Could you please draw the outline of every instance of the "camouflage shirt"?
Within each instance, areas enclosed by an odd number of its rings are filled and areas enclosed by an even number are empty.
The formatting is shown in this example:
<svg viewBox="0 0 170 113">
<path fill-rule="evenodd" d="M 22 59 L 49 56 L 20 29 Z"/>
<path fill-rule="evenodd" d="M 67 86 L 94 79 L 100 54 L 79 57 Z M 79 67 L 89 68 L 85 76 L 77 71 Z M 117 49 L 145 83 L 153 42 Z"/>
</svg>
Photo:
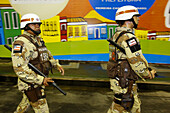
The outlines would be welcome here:
<svg viewBox="0 0 170 113">
<path fill-rule="evenodd" d="M 39 86 L 37 85 L 42 85 L 44 77 L 37 74 L 31 69 L 28 66 L 29 61 L 32 60 L 33 60 L 38 57 L 38 52 L 34 50 L 36 50 L 36 46 L 27 39 L 26 38 L 21 36 L 22 37 L 17 38 L 13 43 L 12 48 L 12 54 L 11 52 L 13 67 L 15 72 L 18 77 L 18 86 L 19 90 L 23 91 L 26 90 L 32 85 L 35 87 Z M 49 60 L 52 66 L 60 66 L 60 65 L 57 60 L 54 59 L 49 50 L 48 49 Z M 24 34 L 30 37 L 36 42 L 37 42 L 39 46 L 43 46 L 42 45 L 40 42 L 42 39 L 39 37 L 35 37 L 27 32 L 25 30 L 23 34 Z"/>
<path fill-rule="evenodd" d="M 115 41 L 121 32 L 124 31 L 130 32 L 132 33 L 126 33 L 124 34 L 118 39 L 117 44 L 121 46 L 121 47 L 125 49 L 126 55 L 121 52 L 118 50 L 116 50 L 116 52 L 118 55 L 118 59 L 127 59 L 131 67 L 139 76 L 146 77 L 149 75 L 148 70 L 148 63 L 144 56 L 143 56 L 139 41 L 137 38 L 132 32 L 132 29 L 127 28 L 123 27 L 117 27 L 116 32 L 113 37 L 113 41 Z M 113 51 L 114 47 L 113 45 L 110 45 L 110 50 L 108 51 Z M 110 57 L 112 57 L 111 53 L 110 52 Z"/>
</svg>

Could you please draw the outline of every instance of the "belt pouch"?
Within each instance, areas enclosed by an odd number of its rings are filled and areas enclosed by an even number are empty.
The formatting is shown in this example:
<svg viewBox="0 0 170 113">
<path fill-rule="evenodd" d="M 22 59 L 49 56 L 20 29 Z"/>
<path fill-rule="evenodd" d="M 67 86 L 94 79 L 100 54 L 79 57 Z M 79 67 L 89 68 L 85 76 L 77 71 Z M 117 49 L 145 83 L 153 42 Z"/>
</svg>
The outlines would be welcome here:
<svg viewBox="0 0 170 113">
<path fill-rule="evenodd" d="M 26 96 L 28 97 L 29 101 L 34 102 L 35 102 L 44 97 L 46 96 L 42 96 L 41 88 L 42 89 L 41 87 L 36 87 L 38 88 L 32 88 L 29 90 L 25 91 Z"/>
</svg>

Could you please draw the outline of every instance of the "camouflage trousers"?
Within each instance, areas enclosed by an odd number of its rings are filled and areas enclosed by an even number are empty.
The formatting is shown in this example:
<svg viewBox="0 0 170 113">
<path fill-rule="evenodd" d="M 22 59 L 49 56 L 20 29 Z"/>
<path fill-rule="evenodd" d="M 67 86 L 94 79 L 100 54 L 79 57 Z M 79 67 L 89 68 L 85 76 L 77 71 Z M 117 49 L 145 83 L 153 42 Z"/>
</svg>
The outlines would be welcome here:
<svg viewBox="0 0 170 113">
<path fill-rule="evenodd" d="M 109 113 L 141 113 L 141 107 L 140 109 L 141 102 L 138 95 L 137 90 L 137 86 L 138 85 L 134 84 L 133 88 L 133 92 L 132 90 L 134 97 L 134 103 L 132 108 L 130 112 L 127 112 L 121 105 L 116 103 L 113 101 L 108 111 L 106 112 Z M 113 79 L 110 79 L 111 89 L 112 89 L 114 93 L 120 94 L 121 93 L 125 93 L 127 90 L 127 88 L 122 89 L 119 85 L 117 80 Z"/>
<path fill-rule="evenodd" d="M 33 103 L 28 100 L 27 96 L 23 93 L 23 97 L 15 112 L 13 113 L 23 113 L 27 112 L 30 106 L 31 105 L 35 113 L 49 113 L 49 110 L 46 98 L 39 99 L 38 101 Z"/>
</svg>

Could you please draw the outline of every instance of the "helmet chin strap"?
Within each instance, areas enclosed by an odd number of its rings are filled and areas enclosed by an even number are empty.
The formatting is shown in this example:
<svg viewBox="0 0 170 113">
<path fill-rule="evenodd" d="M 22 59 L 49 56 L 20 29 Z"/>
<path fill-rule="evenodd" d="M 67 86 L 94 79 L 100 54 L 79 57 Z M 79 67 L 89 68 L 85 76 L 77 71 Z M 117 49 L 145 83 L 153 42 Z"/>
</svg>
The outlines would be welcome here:
<svg viewBox="0 0 170 113">
<path fill-rule="evenodd" d="M 135 30 L 137 28 L 138 24 L 137 25 L 132 17 L 132 21 L 134 25 Z"/>
<path fill-rule="evenodd" d="M 27 30 L 31 30 L 34 34 L 38 36 L 41 32 L 41 30 L 37 31 L 35 31 L 28 26 L 27 27 L 26 31 Z"/>
</svg>

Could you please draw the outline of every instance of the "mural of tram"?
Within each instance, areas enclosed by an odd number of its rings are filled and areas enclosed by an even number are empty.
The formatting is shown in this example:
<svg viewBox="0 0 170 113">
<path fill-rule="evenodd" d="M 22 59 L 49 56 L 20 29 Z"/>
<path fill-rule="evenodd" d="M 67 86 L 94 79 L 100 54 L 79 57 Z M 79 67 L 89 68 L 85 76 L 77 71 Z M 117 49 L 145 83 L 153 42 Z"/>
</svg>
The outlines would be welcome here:
<svg viewBox="0 0 170 113">
<path fill-rule="evenodd" d="M 108 23 L 104 23 L 101 21 L 95 18 L 72 17 L 61 16 L 55 16 L 51 18 L 50 19 L 42 20 L 41 31 L 42 31 L 40 35 L 45 40 L 46 44 L 54 56 L 54 58 L 62 60 L 68 60 L 89 61 L 107 61 L 109 57 L 108 52 L 108 43 L 105 39 L 112 37 L 115 31 L 115 27 L 118 25 L 114 22 Z M 1 7 L 0 10 L 1 14 L 0 19 L 0 27 L 0 40 L 0 45 L 2 45 L 0 49 L 1 50 L 2 49 L 6 54 L 6 52 L 3 48 L 3 44 L 7 44 L 11 45 L 13 41 L 17 38 L 17 36 L 21 34 L 20 23 L 20 15 L 11 7 Z M 7 57 L 11 57 L 9 55 L 8 53 Z M 2 55 L 0 55 L 0 57 L 5 57 Z"/>
<path fill-rule="evenodd" d="M 49 19 L 43 20 L 42 21 L 41 29 L 42 31 L 40 35 L 45 41 L 47 46 L 54 56 L 54 58 L 61 60 L 65 60 L 92 61 L 101 61 L 107 62 L 109 58 L 109 52 L 108 48 L 109 44 L 106 40 L 107 38 L 111 38 L 115 32 L 115 28 L 118 26 L 115 21 L 105 18 L 97 13 L 86 0 L 81 3 L 80 1 L 71 1 L 64 10 L 64 11 L 57 15 Z M 135 30 L 135 34 L 140 40 L 143 52 L 145 56 L 149 63 L 161 63 L 170 64 L 169 58 L 170 56 L 170 52 L 167 50 L 170 46 L 169 42 L 170 40 L 170 33 L 169 29 L 164 27 L 164 24 L 158 24 L 163 26 L 158 27 L 156 23 L 160 23 L 165 21 L 157 21 L 156 15 L 152 14 L 152 10 L 157 11 L 158 7 L 163 7 L 162 9 L 166 8 L 161 4 L 167 4 L 167 0 L 160 4 L 160 0 L 156 0 L 155 5 L 151 9 L 147 11 L 145 15 L 142 15 L 141 20 L 139 24 L 139 29 Z M 17 38 L 16 36 L 20 35 L 22 31 L 21 31 L 19 26 L 20 24 L 20 15 L 9 5 L 0 5 L 0 51 L 4 51 L 5 54 L 1 54 L 0 57 L 9 57 L 10 55 L 9 53 L 7 54 L 3 47 L 4 44 L 11 44 Z M 152 15 L 152 21 L 148 21 L 148 15 Z M 165 19 L 160 15 L 165 11 L 163 10 L 159 16 L 161 19 Z M 75 10 L 71 11 L 69 9 L 74 7 Z M 80 9 L 82 8 L 86 8 L 81 12 Z M 78 3 L 80 7 L 76 7 Z M 147 22 L 151 22 L 148 25 Z"/>
<path fill-rule="evenodd" d="M 42 24 L 41 27 L 42 33 L 40 34 L 45 41 L 46 43 L 55 42 L 75 41 L 92 40 L 99 40 L 106 39 L 112 37 L 113 33 L 115 32 L 115 28 L 117 25 L 115 22 L 111 23 L 104 23 L 101 21 L 94 18 L 89 18 L 75 17 L 71 18 L 55 16 L 56 17 L 49 18 L 51 19 L 42 20 Z M 17 36 L 21 34 L 20 25 L 20 15 L 11 7 L 1 7 L 0 10 L 0 43 L 1 45 L 6 44 L 12 44 L 16 37 Z"/>
</svg>

